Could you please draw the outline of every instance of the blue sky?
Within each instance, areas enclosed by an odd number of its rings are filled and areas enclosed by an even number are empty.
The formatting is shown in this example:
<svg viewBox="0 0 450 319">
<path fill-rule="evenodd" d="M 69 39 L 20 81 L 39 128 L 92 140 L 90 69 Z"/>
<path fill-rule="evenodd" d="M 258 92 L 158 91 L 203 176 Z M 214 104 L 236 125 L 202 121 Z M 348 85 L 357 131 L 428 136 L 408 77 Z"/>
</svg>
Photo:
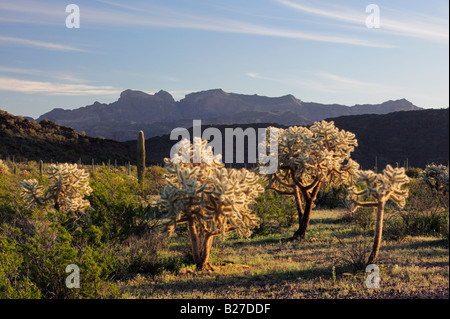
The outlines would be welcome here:
<svg viewBox="0 0 450 319">
<path fill-rule="evenodd" d="M 232 0 L 202 0 L 130 1 L 110 0 L 68 1 L 54 0 L 30 1 L 24 0 L 14 1 L 0 0 L 0 108 L 13 114 L 36 117 L 56 107 L 71 109 L 91 104 L 95 101 L 109 103 L 118 99 L 120 92 L 128 88 L 153 93 L 162 89 L 168 91 L 178 101 L 191 92 L 219 88 L 227 92 L 276 96 L 291 94 L 304 101 L 345 104 L 380 103 L 387 100 L 405 98 L 423 108 L 440 108 L 449 106 L 449 1 L 422 1 L 412 0 L 379 1 Z M 72 3 L 78 5 L 80 12 L 80 28 L 66 28 L 66 6 Z M 366 19 L 374 12 L 365 12 L 368 4 L 376 4 L 379 9 L 379 28 L 367 28 Z"/>
</svg>

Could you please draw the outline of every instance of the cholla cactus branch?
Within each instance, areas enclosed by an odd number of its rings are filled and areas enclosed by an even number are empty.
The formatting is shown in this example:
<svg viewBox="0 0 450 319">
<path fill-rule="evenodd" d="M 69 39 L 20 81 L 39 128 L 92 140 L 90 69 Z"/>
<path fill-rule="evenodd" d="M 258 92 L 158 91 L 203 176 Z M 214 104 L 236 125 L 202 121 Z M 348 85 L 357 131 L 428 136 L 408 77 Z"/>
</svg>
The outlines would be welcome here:
<svg viewBox="0 0 450 319">
<path fill-rule="evenodd" d="M 403 189 L 404 185 L 408 183 L 410 179 L 405 173 L 405 168 L 393 168 L 388 164 L 381 174 L 377 174 L 372 171 L 358 171 L 358 176 L 357 183 L 365 185 L 365 189 L 359 190 L 354 185 L 348 189 L 348 196 L 353 206 L 353 212 L 362 207 L 376 207 L 376 219 L 374 243 L 371 254 L 369 257 L 368 264 L 374 263 L 378 255 L 381 242 L 383 222 L 384 208 L 387 201 L 390 200 L 402 209 L 405 205 L 408 194 L 408 189 Z M 368 198 L 373 198 L 373 200 L 368 200 Z"/>
<path fill-rule="evenodd" d="M 65 164 L 51 165 L 47 168 L 47 173 L 51 181 L 50 185 L 45 192 L 43 187 L 38 185 L 37 180 L 25 180 L 20 183 L 22 190 L 21 195 L 24 199 L 30 208 L 39 205 L 43 205 L 48 202 L 51 202 L 56 210 L 70 212 L 83 212 L 90 206 L 89 202 L 83 198 L 93 192 L 89 185 L 89 174 L 82 169 L 78 169 L 76 164 Z"/>
<path fill-rule="evenodd" d="M 45 199 L 43 195 L 43 187 L 38 185 L 38 181 L 35 179 L 28 179 L 30 180 L 25 180 L 20 183 L 22 188 L 21 192 L 21 196 L 25 201 L 27 204 L 27 208 L 32 208 L 39 205 L 44 205 L 45 203 Z"/>
</svg>

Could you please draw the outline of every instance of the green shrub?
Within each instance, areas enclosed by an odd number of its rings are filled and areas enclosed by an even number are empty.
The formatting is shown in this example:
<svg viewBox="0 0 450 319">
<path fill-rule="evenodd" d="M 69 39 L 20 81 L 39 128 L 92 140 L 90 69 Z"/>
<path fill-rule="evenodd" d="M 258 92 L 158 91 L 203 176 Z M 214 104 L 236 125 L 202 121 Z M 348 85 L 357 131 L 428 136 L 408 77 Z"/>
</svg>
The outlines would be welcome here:
<svg viewBox="0 0 450 319">
<path fill-rule="evenodd" d="M 106 297 L 110 298 L 116 296 L 117 292 L 113 286 L 105 281 L 110 271 L 110 265 L 109 261 L 111 257 L 94 250 L 88 246 L 80 248 L 73 246 L 72 237 L 68 231 L 60 225 L 44 222 L 36 226 L 36 231 L 34 235 L 23 242 L 21 249 L 24 261 L 23 271 L 27 274 L 29 279 L 38 287 L 42 294 L 42 298 L 99 298 Z M 65 281 L 68 275 L 65 271 L 67 266 L 73 264 L 78 266 L 80 270 L 80 288 L 68 288 Z"/>
<path fill-rule="evenodd" d="M 0 299 L 36 299 L 41 297 L 41 293 L 35 284 L 20 271 L 23 267 L 23 257 L 18 250 L 16 243 L 13 239 L 4 237 L 5 236 L 0 235 Z M 8 226 L 4 225 L 2 228 Z"/>
<path fill-rule="evenodd" d="M 375 220 L 375 213 L 373 208 L 369 207 L 364 207 L 356 210 L 352 212 L 353 211 L 348 211 L 348 212 L 343 218 L 344 221 L 357 226 L 363 231 L 367 231 L 373 228 Z"/>
<path fill-rule="evenodd" d="M 315 203 L 317 207 L 322 208 L 334 209 L 335 208 L 344 206 L 344 203 L 347 195 L 347 191 L 348 185 L 340 185 L 338 186 L 330 186 L 324 189 L 321 189 L 318 194 Z"/>
<path fill-rule="evenodd" d="M 414 179 L 408 184 L 410 193 L 403 210 L 393 212 L 386 220 L 386 231 L 389 236 L 394 239 L 400 239 L 409 236 L 413 236 L 430 235 L 448 237 L 448 230 L 449 210 L 448 208 L 449 194 L 430 187 L 426 184 Z"/>
<path fill-rule="evenodd" d="M 99 228 L 102 234 L 102 241 L 106 242 L 116 239 L 123 240 L 145 228 L 155 228 L 158 224 L 157 218 L 159 212 L 157 208 L 153 206 L 140 194 L 141 190 L 136 178 L 111 172 L 104 167 L 97 173 L 93 174 L 90 185 L 93 190 L 89 198 L 92 209 L 90 216 L 91 223 Z"/>
<path fill-rule="evenodd" d="M 253 234 L 265 234 L 277 229 L 292 226 L 296 221 L 298 217 L 297 214 L 297 210 L 294 202 L 292 198 L 286 196 L 282 196 L 272 190 L 268 190 L 256 198 L 256 202 L 254 205 L 254 209 L 257 215 L 260 219 L 260 224 L 258 229 Z"/>
<path fill-rule="evenodd" d="M 419 177 L 422 172 L 422 169 L 418 168 L 408 168 L 405 173 L 406 173 L 407 176 L 411 178 L 415 178 L 415 179 Z"/>
</svg>

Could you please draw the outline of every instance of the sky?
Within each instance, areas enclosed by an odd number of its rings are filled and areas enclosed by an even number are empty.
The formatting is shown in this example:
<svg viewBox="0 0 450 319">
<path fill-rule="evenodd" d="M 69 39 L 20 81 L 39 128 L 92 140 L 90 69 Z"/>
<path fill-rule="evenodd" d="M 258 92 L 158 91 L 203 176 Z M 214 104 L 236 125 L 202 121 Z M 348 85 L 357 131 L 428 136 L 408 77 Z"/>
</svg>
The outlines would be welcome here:
<svg viewBox="0 0 450 319">
<path fill-rule="evenodd" d="M 161 90 L 168 91 L 177 101 L 192 92 L 221 88 L 226 92 L 276 97 L 291 94 L 302 101 L 328 104 L 337 103 L 346 105 L 373 104 L 404 98 L 423 108 L 449 108 L 449 2 L 445 0 L 379 0 L 314 1 L 292 0 L 94 0 L 62 0 L 18 1 L 0 0 L 0 109 L 16 115 L 37 117 L 55 108 L 72 109 L 98 102 L 109 103 L 116 101 L 122 91 L 128 89 L 139 90 L 152 94 Z"/>
</svg>

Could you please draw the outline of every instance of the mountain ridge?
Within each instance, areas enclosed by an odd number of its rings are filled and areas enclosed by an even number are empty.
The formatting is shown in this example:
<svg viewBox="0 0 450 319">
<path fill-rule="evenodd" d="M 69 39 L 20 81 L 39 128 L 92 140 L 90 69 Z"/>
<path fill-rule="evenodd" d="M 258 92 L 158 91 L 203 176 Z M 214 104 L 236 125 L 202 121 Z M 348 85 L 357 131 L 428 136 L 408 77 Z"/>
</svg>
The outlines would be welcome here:
<svg viewBox="0 0 450 319">
<path fill-rule="evenodd" d="M 144 131 L 146 137 L 156 136 L 168 133 L 172 129 L 183 124 L 185 128 L 193 119 L 200 119 L 207 124 L 242 124 L 271 122 L 283 125 L 306 125 L 330 117 L 371 113 L 384 114 L 395 111 L 423 109 L 405 99 L 391 100 L 378 104 L 356 104 L 352 106 L 337 104 L 324 104 L 313 102 L 305 102 L 290 94 L 278 97 L 272 97 L 225 92 L 221 89 L 213 89 L 189 93 L 179 101 L 175 101 L 169 92 L 161 90 L 153 94 L 149 94 L 141 91 L 127 89 L 121 93 L 117 101 L 107 104 L 96 101 L 90 105 L 71 110 L 56 108 L 40 116 L 36 122 L 46 119 L 62 125 L 71 127 L 78 131 L 83 131 L 92 136 L 102 136 L 106 138 L 122 141 L 133 139 L 140 130 Z"/>
</svg>

